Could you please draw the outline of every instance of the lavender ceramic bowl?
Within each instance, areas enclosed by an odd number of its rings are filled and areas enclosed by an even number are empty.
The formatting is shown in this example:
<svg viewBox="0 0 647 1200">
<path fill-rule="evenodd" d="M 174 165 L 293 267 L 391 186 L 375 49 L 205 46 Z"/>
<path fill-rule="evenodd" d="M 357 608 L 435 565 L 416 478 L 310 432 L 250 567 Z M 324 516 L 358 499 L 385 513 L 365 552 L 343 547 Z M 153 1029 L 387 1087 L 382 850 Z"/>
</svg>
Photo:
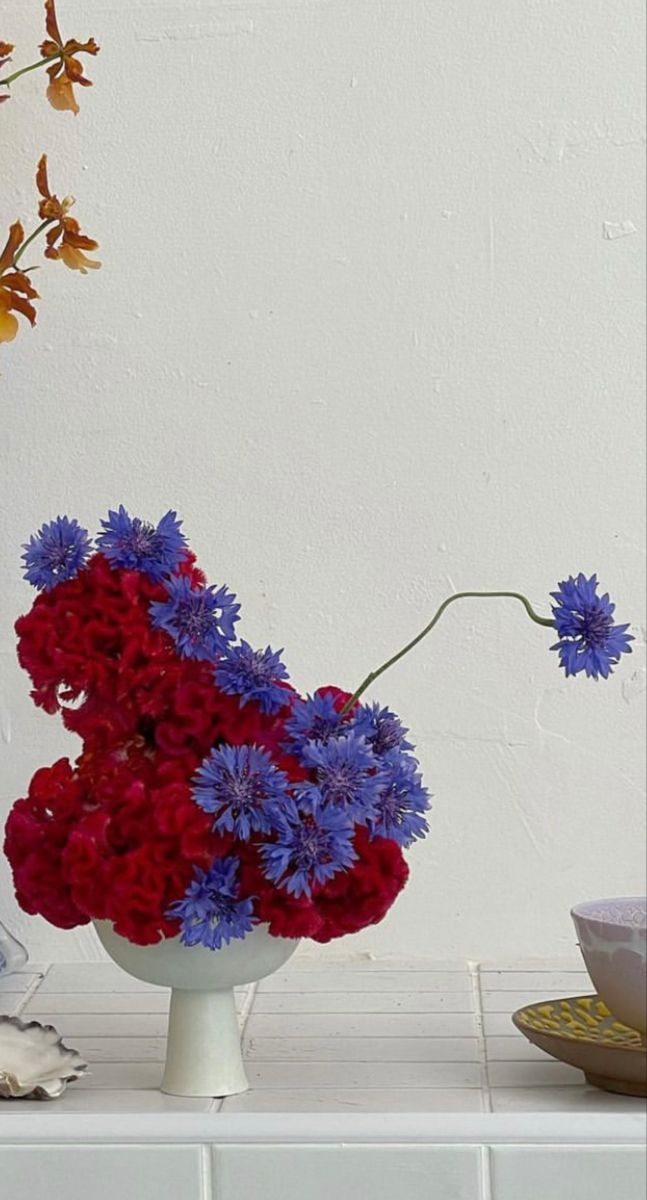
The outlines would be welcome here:
<svg viewBox="0 0 647 1200">
<path fill-rule="evenodd" d="M 589 901 L 575 906 L 571 911 L 585 963 L 597 992 L 610 1010 L 622 1023 L 645 1034 L 647 1030 L 647 900 L 643 896 Z"/>
</svg>

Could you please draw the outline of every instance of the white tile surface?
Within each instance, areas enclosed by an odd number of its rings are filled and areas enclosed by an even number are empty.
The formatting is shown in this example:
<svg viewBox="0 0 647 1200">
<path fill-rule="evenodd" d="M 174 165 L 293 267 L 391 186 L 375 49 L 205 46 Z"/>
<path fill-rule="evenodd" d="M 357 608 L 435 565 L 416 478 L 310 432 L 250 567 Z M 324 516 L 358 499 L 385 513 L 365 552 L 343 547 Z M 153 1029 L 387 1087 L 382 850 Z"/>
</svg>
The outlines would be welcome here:
<svg viewBox="0 0 647 1200">
<path fill-rule="evenodd" d="M 55 1026 L 64 1037 L 85 1038 L 166 1038 L 168 1019 L 168 1012 L 150 1013 L 132 1013 L 124 1011 L 109 1013 L 93 1012 L 55 1013 Z"/>
<path fill-rule="evenodd" d="M 199 1200 L 203 1194 L 201 1148 L 185 1146 L 164 1147 L 156 1146 L 78 1146 L 60 1147 L 0 1147 L 0 1177 L 3 1197 L 7 1200 L 68 1200 L 72 1197 L 86 1197 L 90 1200 L 166 1200 Z"/>
<path fill-rule="evenodd" d="M 540 975 L 536 972 L 528 971 L 480 971 L 480 980 L 482 992 L 494 992 L 498 991 L 513 992 L 534 991 L 539 985 L 546 996 L 573 995 L 583 994 L 593 990 L 590 979 L 585 970 L 582 969 L 576 972 L 545 972 Z"/>
<path fill-rule="evenodd" d="M 470 1113 L 633 1112 L 636 1102 L 606 1097 L 585 1085 L 582 1074 L 545 1056 L 513 1029 L 510 1013 L 521 997 L 545 998 L 564 990 L 572 994 L 582 973 L 568 969 L 568 964 L 551 964 L 549 969 L 493 963 L 475 984 L 466 966 L 417 963 L 409 970 L 402 964 L 314 964 L 306 960 L 263 982 L 253 999 L 244 1041 L 251 1092 L 224 1101 L 223 1113 L 318 1112 Z M 5 990 L 7 1006 L 25 1002 L 24 1017 L 54 1023 L 69 1044 L 78 1048 L 90 1064 L 91 1073 L 69 1089 L 65 1098 L 47 1112 L 204 1112 L 212 1103 L 162 1097 L 158 1090 L 164 1056 L 169 991 L 136 982 L 110 963 L 52 966 L 43 979 L 31 970 L 18 977 L 23 991 Z M 243 988 L 237 996 L 239 1010 L 249 995 Z M 481 992 L 488 1011 L 482 1014 L 479 1007 Z"/>
<path fill-rule="evenodd" d="M 144 992 L 163 993 L 167 990 L 134 978 L 109 961 L 104 963 L 53 964 L 40 988 L 41 994 L 60 993 L 79 993 L 100 991 L 125 993 L 130 992 Z"/>
<path fill-rule="evenodd" d="M 101 991 L 77 993 L 43 993 L 40 988 L 28 1002 L 25 1010 L 34 1016 L 51 1015 L 60 1013 L 75 1014 L 80 1012 L 104 1014 L 119 1013 L 168 1013 L 170 1001 L 170 990 L 162 989 L 140 992 L 121 992 Z M 244 998 L 243 993 L 238 993 L 236 997 L 237 1007 L 241 1008 Z"/>
<path fill-rule="evenodd" d="M 501 1036 L 513 1036 L 524 1037 L 516 1029 L 512 1022 L 512 1011 L 504 1011 L 495 1013 L 483 1013 L 482 1018 L 483 1029 L 486 1037 Z"/>
<path fill-rule="evenodd" d="M 459 972 L 419 971 L 385 971 L 339 968 L 335 970 L 303 973 L 287 970 L 268 977 L 259 984 L 259 992 L 281 992 L 298 993 L 315 992 L 319 995 L 334 992 L 390 993 L 425 992 L 446 993 L 470 991 L 470 982 L 466 971 Z"/>
<path fill-rule="evenodd" d="M 74 1046 L 87 1062 L 98 1063 L 121 1061 L 151 1062 L 164 1063 L 166 1051 L 166 1036 L 160 1037 L 125 1037 L 121 1038 L 101 1037 L 75 1037 Z"/>
<path fill-rule="evenodd" d="M 27 972 L 18 972 L 0 976 L 0 1005 L 2 1004 L 3 996 L 8 993 L 13 994 L 17 993 L 24 994 L 37 982 L 43 980 L 42 974 L 34 970 Z"/>
<path fill-rule="evenodd" d="M 215 1196 L 220 1200 L 239 1200 L 242 1196 L 254 1200 L 313 1200 L 360 1200 L 393 1200 L 397 1195 L 405 1200 L 479 1200 L 480 1153 L 476 1148 L 434 1147 L 287 1147 L 226 1147 L 214 1151 Z"/>
<path fill-rule="evenodd" d="M 474 1037 L 476 1033 L 475 1015 L 468 1013 L 333 1013 L 259 1013 L 257 996 L 246 1028 L 249 1036 L 292 1037 L 387 1037 L 406 1038 L 423 1036 L 434 1037 Z"/>
<path fill-rule="evenodd" d="M 175 1097 L 163 1094 L 157 1086 L 144 1089 L 130 1089 L 112 1088 L 108 1090 L 81 1088 L 74 1084 L 69 1086 L 65 1094 L 54 1102 L 25 1101 L 0 1103 L 0 1130 L 6 1135 L 9 1121 L 20 1121 L 30 1115 L 39 1117 L 58 1116 L 66 1114 L 75 1114 L 104 1116 L 112 1114 L 156 1114 L 205 1113 L 212 1110 L 214 1103 L 212 1099 Z M 0 1187 L 1 1200 L 6 1199 Z"/>
<path fill-rule="evenodd" d="M 29 1001 L 26 1010 L 31 1014 L 39 1017 L 43 1015 L 53 1016 L 59 1013 L 75 1014 L 79 1012 L 104 1014 L 117 1012 L 148 1013 L 167 1013 L 170 1001 L 170 991 L 166 990 L 143 992 L 119 992 L 88 991 L 81 993 L 44 993 L 39 989 Z M 92 986 L 96 989 L 97 985 L 96 981 L 92 981 Z"/>
<path fill-rule="evenodd" d="M 480 1087 L 479 1071 L 476 1063 L 462 1062 L 380 1062 L 376 1061 L 354 1062 L 321 1062 L 313 1063 L 289 1061 L 248 1062 L 247 1073 L 252 1088 L 305 1088 L 309 1087 L 388 1088 L 451 1088 Z"/>
<path fill-rule="evenodd" d="M 245 1040 L 245 1056 L 249 1061 L 262 1060 L 286 1061 L 295 1060 L 314 1063 L 329 1062 L 372 1062 L 383 1063 L 424 1062 L 477 1062 L 477 1040 L 468 1038 L 418 1037 L 408 1038 L 393 1036 L 383 1038 L 331 1036 L 309 1037 L 289 1037 L 275 1038 L 259 1036 L 247 1036 Z"/>
<path fill-rule="evenodd" d="M 316 1113 L 337 1113 L 342 1112 L 375 1113 L 480 1113 L 484 1111 L 483 1094 L 476 1089 L 429 1088 L 384 1088 L 324 1088 L 252 1090 L 242 1095 L 230 1097 L 223 1101 L 222 1113 Z"/>
<path fill-rule="evenodd" d="M 24 992 L 12 992 L 8 990 L 0 993 L 0 1015 L 6 1015 L 10 1016 L 18 1014 L 24 1005 L 25 996 Z"/>
<path fill-rule="evenodd" d="M 491 1090 L 493 1112 L 516 1113 L 534 1113 L 549 1112 L 553 1113 L 596 1112 L 645 1114 L 645 1101 L 639 1098 L 617 1095 L 581 1083 L 579 1086 L 495 1088 Z"/>
<path fill-rule="evenodd" d="M 487 1037 L 487 1054 L 489 1062 L 500 1061 L 550 1061 L 550 1057 L 532 1043 L 520 1033 L 503 1036 Z"/>
<path fill-rule="evenodd" d="M 566 989 L 551 989 L 550 986 L 538 988 L 510 991 L 504 989 L 496 990 L 481 990 L 483 1013 L 505 1013 L 510 1015 L 518 1009 L 527 1005 L 540 1003 L 548 999 L 565 998 L 577 995 L 591 994 L 593 990 L 590 986 L 586 987 Z"/>
<path fill-rule="evenodd" d="M 493 1200 L 644 1200 L 646 1188 L 645 1151 L 638 1147 L 522 1147 L 494 1147 L 492 1153 Z"/>
<path fill-rule="evenodd" d="M 490 1062 L 488 1069 L 489 1080 L 492 1087 L 534 1086 L 535 1087 L 568 1085 L 579 1086 L 584 1082 L 582 1072 L 568 1065 L 547 1057 L 542 1061 Z"/>
<path fill-rule="evenodd" d="M 394 1013 L 405 1012 L 414 1013 L 447 1012 L 462 1013 L 472 1011 L 472 999 L 469 992 L 446 993 L 424 992 L 352 993 L 341 992 L 320 994 L 314 992 L 272 993 L 259 991 L 254 1002 L 254 1012 L 259 1013 L 332 1013 L 336 1012 L 379 1013 Z"/>
<path fill-rule="evenodd" d="M 92 1090 L 102 1089 L 143 1090 L 159 1087 L 162 1075 L 162 1062 L 117 1061 L 107 1062 L 94 1061 L 90 1063 L 90 1070 L 73 1085 L 75 1089 Z"/>
</svg>

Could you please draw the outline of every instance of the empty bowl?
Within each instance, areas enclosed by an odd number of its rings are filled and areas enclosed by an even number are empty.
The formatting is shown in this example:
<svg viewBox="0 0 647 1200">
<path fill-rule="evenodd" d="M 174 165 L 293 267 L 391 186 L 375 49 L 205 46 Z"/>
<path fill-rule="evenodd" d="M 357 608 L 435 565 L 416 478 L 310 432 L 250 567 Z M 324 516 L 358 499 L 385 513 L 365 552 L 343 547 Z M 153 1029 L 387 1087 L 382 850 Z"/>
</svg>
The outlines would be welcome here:
<svg viewBox="0 0 647 1200">
<path fill-rule="evenodd" d="M 627 897 L 589 901 L 576 905 L 571 911 L 584 961 L 597 992 L 610 1010 L 622 1023 L 645 1034 L 647 1030 L 647 899 L 643 897 Z"/>
</svg>

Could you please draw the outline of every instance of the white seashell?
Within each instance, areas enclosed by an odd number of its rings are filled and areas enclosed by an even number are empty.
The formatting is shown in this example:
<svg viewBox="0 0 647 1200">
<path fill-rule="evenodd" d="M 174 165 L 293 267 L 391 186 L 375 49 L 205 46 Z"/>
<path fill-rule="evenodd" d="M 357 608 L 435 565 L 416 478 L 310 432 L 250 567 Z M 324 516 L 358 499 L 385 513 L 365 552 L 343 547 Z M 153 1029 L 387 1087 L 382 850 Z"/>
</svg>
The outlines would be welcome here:
<svg viewBox="0 0 647 1200">
<path fill-rule="evenodd" d="M 44 1026 L 35 1021 L 26 1023 L 16 1017 L 0 1016 L 0 1098 L 53 1099 L 63 1094 L 68 1083 L 78 1079 L 88 1068 L 76 1050 L 65 1047 L 57 1030 L 51 1026 Z"/>
</svg>

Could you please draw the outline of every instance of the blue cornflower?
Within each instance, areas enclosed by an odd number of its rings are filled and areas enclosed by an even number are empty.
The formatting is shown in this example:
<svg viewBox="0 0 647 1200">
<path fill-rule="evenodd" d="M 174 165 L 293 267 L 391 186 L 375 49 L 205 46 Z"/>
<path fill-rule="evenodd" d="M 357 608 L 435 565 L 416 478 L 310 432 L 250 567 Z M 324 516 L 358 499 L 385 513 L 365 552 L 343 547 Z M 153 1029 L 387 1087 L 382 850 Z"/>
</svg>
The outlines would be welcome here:
<svg viewBox="0 0 647 1200">
<path fill-rule="evenodd" d="M 277 813 L 287 802 L 287 776 L 274 765 L 268 752 L 254 746 L 239 746 L 223 745 L 213 749 L 196 774 L 192 793 L 195 801 L 203 810 L 214 815 L 213 830 L 232 833 L 241 840 L 247 841 L 253 832 L 268 833 L 273 828 Z"/>
<path fill-rule="evenodd" d="M 629 643 L 635 639 L 627 632 L 629 624 L 617 625 L 612 620 L 615 607 L 606 592 L 602 597 L 597 595 L 598 582 L 595 573 L 589 580 L 582 572 L 576 577 L 560 582 L 558 591 L 551 593 L 557 604 L 552 610 L 560 640 L 551 649 L 559 651 L 560 663 L 567 677 L 585 671 L 587 676 L 597 679 L 600 675 L 606 679 L 612 672 L 612 664 L 616 664 L 623 653 L 632 653 Z"/>
<path fill-rule="evenodd" d="M 60 582 L 74 578 L 85 563 L 92 547 L 87 531 L 81 527 L 75 519 L 70 520 L 67 516 L 59 516 L 54 521 L 43 525 L 36 535 L 32 535 L 29 542 L 22 545 L 25 552 L 22 557 L 25 566 L 24 578 L 39 590 L 49 591 Z"/>
<path fill-rule="evenodd" d="M 370 819 L 368 824 L 371 835 L 392 839 L 401 846 L 407 847 L 416 839 L 425 837 L 428 832 L 428 825 L 423 815 L 429 808 L 429 795 L 423 785 L 417 762 L 412 756 L 395 752 L 388 756 L 379 777 L 380 789 L 375 808 L 375 816 Z"/>
<path fill-rule="evenodd" d="M 304 700 L 298 700 L 294 703 L 290 717 L 284 725 L 290 739 L 285 748 L 293 754 L 302 750 L 310 741 L 326 743 L 332 736 L 336 736 L 340 726 L 340 716 L 335 706 L 333 694 L 327 693 L 308 697 Z"/>
<path fill-rule="evenodd" d="M 234 595 L 223 586 L 217 590 L 214 586 L 193 588 L 187 576 L 176 576 L 164 581 L 169 597 L 167 601 L 151 602 L 150 609 L 153 624 L 169 633 L 174 639 L 179 653 L 184 657 L 202 660 L 213 661 L 226 651 L 228 644 L 234 637 L 234 625 L 237 620 L 240 607 Z"/>
<path fill-rule="evenodd" d="M 301 794 L 299 804 L 285 810 L 276 825 L 276 842 L 264 844 L 260 849 L 267 878 L 297 898 L 304 895 L 310 898 L 313 886 L 322 885 L 337 873 L 349 867 L 358 858 L 353 845 L 353 825 L 347 813 L 324 803 L 319 789 L 311 787 Z"/>
<path fill-rule="evenodd" d="M 380 758 L 395 750 L 404 751 L 414 749 L 413 745 L 405 739 L 408 731 L 402 724 L 398 716 L 386 707 L 382 708 L 377 702 L 370 705 L 361 705 L 358 711 L 353 715 L 352 726 L 356 733 L 365 737 L 375 754 Z"/>
<path fill-rule="evenodd" d="M 353 732 L 324 743 L 308 742 L 302 753 L 302 762 L 314 771 L 316 784 L 321 794 L 323 802 L 347 811 L 356 823 L 365 823 L 372 813 L 379 786 L 376 770 L 380 764 L 365 738 Z"/>
<path fill-rule="evenodd" d="M 167 912 L 167 917 L 180 919 L 182 923 L 181 942 L 188 946 L 202 945 L 216 951 L 234 939 L 243 939 L 257 922 L 253 915 L 253 902 L 251 898 L 239 899 L 239 884 L 237 878 L 240 860 L 232 856 L 216 860 L 207 872 L 194 866 L 195 879 L 188 885 L 184 898 L 174 903 Z"/>
<path fill-rule="evenodd" d="M 217 665 L 215 672 L 216 683 L 226 694 L 239 695 L 241 708 L 250 701 L 256 701 L 264 714 L 275 714 L 287 703 L 289 694 L 285 688 L 280 687 L 278 681 L 289 679 L 288 673 L 280 658 L 282 651 L 274 652 L 269 646 L 263 651 L 253 649 L 246 641 L 242 640 L 240 645 L 227 648 L 223 657 Z"/>
<path fill-rule="evenodd" d="M 132 519 L 122 504 L 117 511 L 110 510 L 106 521 L 102 521 L 103 531 L 97 536 L 97 545 L 113 567 L 140 571 L 155 581 L 159 581 L 175 572 L 186 555 L 187 542 L 180 530 L 182 522 L 177 519 L 177 513 L 170 509 L 155 526 L 136 517 Z"/>
</svg>

